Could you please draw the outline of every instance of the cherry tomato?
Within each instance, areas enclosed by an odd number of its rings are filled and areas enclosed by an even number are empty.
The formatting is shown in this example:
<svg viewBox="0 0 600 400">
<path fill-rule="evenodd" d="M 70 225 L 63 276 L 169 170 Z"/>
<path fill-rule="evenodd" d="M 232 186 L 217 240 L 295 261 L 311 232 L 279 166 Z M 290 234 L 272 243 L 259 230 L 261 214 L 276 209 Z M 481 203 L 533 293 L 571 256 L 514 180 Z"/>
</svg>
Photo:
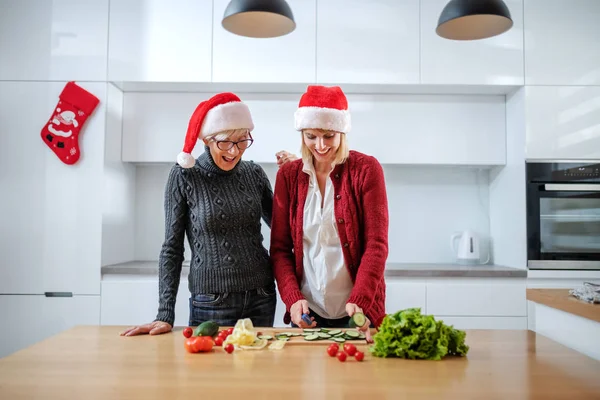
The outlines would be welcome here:
<svg viewBox="0 0 600 400">
<path fill-rule="evenodd" d="M 222 346 L 223 342 L 223 338 L 219 336 L 220 337 L 217 337 L 214 341 L 215 345 L 218 346 Z"/>
<path fill-rule="evenodd" d="M 339 352 L 337 355 L 338 360 L 341 362 L 345 362 L 347 357 L 346 353 L 342 352 Z"/>
<path fill-rule="evenodd" d="M 334 357 L 336 356 L 339 349 L 339 346 L 336 344 L 331 344 L 327 349 L 327 353 L 330 357 Z"/>
<path fill-rule="evenodd" d="M 193 334 L 193 329 L 189 327 L 187 327 L 183 329 L 183 336 L 187 338 L 190 338 Z"/>
<path fill-rule="evenodd" d="M 234 351 L 234 346 L 230 343 L 228 344 L 224 347 L 224 349 L 225 351 L 230 354 Z"/>
<path fill-rule="evenodd" d="M 357 350 L 356 346 L 350 343 L 345 343 L 343 349 L 344 347 L 344 351 L 350 356 L 354 356 L 356 354 Z"/>
<path fill-rule="evenodd" d="M 359 351 L 358 350 L 355 354 L 355 359 L 360 362 L 361 361 L 363 361 L 364 357 L 364 353 Z"/>
<path fill-rule="evenodd" d="M 228 336 L 229 335 L 232 334 L 234 329 L 232 326 L 230 329 L 229 327 L 226 331 Z"/>
<path fill-rule="evenodd" d="M 217 336 L 218 337 L 222 338 L 222 340 L 225 340 L 226 339 L 228 335 L 226 331 L 227 330 L 222 330 L 224 331 L 220 331 Z"/>
</svg>

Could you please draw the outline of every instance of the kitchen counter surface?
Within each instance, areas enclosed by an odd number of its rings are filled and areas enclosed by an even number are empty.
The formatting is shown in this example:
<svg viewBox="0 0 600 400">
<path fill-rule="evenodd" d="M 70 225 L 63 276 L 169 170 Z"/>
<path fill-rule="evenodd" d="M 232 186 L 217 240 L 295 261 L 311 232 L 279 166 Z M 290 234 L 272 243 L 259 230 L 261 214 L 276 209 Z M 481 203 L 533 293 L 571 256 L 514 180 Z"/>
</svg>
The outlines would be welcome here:
<svg viewBox="0 0 600 400">
<path fill-rule="evenodd" d="M 600 304 L 593 304 L 585 302 L 574 297 L 569 294 L 569 289 L 527 289 L 527 300 L 579 316 L 600 323 Z"/>
<path fill-rule="evenodd" d="M 237 351 L 227 355 L 220 347 L 206 354 L 189 354 L 185 352 L 180 327 L 170 334 L 156 336 L 122 337 L 117 334 L 125 327 L 85 326 L 71 329 L 0 360 L 0 398 L 87 399 L 150 399 L 183 398 L 253 399 L 261 398 L 286 399 L 316 398 L 321 399 L 397 399 L 401 398 L 422 399 L 440 398 L 447 399 L 591 399 L 600 397 L 600 363 L 531 331 L 483 330 L 467 331 L 468 356 L 464 358 L 449 357 L 441 361 L 421 361 L 374 358 L 367 353 L 362 364 L 350 358 L 344 363 L 326 355 L 325 346 L 288 345 L 282 350 Z"/>
<path fill-rule="evenodd" d="M 501 266 L 491 265 L 479 265 L 467 266 L 455 264 L 411 263 L 388 263 L 386 267 L 385 276 L 389 278 L 400 277 L 421 277 L 425 278 L 444 277 L 480 277 L 485 278 L 496 277 L 527 278 L 527 270 Z M 158 261 L 133 261 L 125 263 L 111 265 L 102 267 L 102 273 L 103 279 L 137 276 L 143 278 L 156 278 L 158 274 Z M 189 264 L 184 263 L 182 270 L 182 276 L 187 277 L 189 270 Z"/>
</svg>

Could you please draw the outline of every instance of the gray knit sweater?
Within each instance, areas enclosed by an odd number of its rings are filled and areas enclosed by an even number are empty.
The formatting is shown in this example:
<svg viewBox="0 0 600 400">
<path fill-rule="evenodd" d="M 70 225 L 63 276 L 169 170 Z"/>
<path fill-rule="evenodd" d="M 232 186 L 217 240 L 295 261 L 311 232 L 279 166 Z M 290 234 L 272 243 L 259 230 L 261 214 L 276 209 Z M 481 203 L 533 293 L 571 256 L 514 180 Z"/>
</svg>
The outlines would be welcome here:
<svg viewBox="0 0 600 400">
<path fill-rule="evenodd" d="M 271 222 L 273 192 L 269 181 L 263 169 L 252 161 L 240 161 L 232 171 L 222 171 L 213 161 L 209 149 L 205 146 L 205 152 L 197 159 L 194 168 L 185 169 L 177 165 L 172 167 L 166 184 L 164 204 L 165 216 L 165 236 L 159 259 L 159 311 L 156 319 L 173 325 L 175 317 L 175 305 L 184 255 L 184 232 L 187 237 L 191 252 L 191 260 L 189 278 L 189 289 L 192 294 L 239 292 L 263 287 L 273 283 L 274 279 L 268 252 L 262 245 L 261 216 L 270 228 Z"/>
</svg>

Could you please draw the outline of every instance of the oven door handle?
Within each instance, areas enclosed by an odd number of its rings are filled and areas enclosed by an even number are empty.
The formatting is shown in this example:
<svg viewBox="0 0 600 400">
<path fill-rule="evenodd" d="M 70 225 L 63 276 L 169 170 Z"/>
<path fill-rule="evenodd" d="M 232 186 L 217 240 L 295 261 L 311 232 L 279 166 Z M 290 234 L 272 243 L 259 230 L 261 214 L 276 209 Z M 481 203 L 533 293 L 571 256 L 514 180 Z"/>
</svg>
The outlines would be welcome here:
<svg viewBox="0 0 600 400">
<path fill-rule="evenodd" d="M 600 192 L 600 184 L 545 184 L 544 187 L 546 191 L 570 191 L 585 192 L 583 191 L 592 192 Z"/>
</svg>

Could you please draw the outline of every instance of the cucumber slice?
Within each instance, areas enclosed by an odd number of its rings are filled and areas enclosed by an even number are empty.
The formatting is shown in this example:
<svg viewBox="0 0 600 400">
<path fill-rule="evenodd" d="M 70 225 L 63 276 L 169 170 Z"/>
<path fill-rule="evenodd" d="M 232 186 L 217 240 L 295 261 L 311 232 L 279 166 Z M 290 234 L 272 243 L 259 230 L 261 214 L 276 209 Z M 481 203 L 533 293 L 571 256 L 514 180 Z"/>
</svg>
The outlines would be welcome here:
<svg viewBox="0 0 600 400">
<path fill-rule="evenodd" d="M 340 337 L 335 337 L 332 339 L 336 342 L 340 343 L 344 343 L 346 340 L 344 338 Z"/>
<path fill-rule="evenodd" d="M 273 339 L 273 337 L 269 335 L 260 335 L 259 334 L 258 339 L 271 340 Z"/>
<path fill-rule="evenodd" d="M 338 329 L 333 329 L 335 330 L 328 331 L 329 335 L 334 336 L 336 336 L 343 333 L 342 330 Z"/>
<path fill-rule="evenodd" d="M 320 339 L 319 335 L 315 334 L 313 334 L 311 335 L 305 336 L 304 340 L 305 339 L 307 341 L 312 341 Z"/>
<path fill-rule="evenodd" d="M 303 335 L 304 334 L 296 333 L 292 333 L 291 336 L 295 337 Z"/>
<path fill-rule="evenodd" d="M 360 333 L 356 331 L 352 330 L 348 330 L 350 331 L 346 331 L 345 334 L 348 338 L 354 339 L 358 339 L 360 335 Z"/>
<path fill-rule="evenodd" d="M 311 333 L 318 332 L 321 330 L 318 328 L 305 328 L 307 329 L 303 329 L 303 332 L 308 333 L 306 332 Z"/>
<path fill-rule="evenodd" d="M 321 327 L 320 332 L 327 333 L 331 330 L 328 329 L 326 328 L 322 328 Z"/>
<path fill-rule="evenodd" d="M 284 341 L 288 341 L 290 338 L 286 336 L 279 336 L 281 337 L 277 337 L 277 340 Z"/>
<path fill-rule="evenodd" d="M 364 326 L 366 322 L 366 318 L 364 314 L 360 312 L 357 312 L 351 317 L 350 322 L 351 327 L 360 327 Z"/>
<path fill-rule="evenodd" d="M 328 339 L 332 336 L 327 333 L 320 332 L 315 334 L 320 338 L 324 339 Z"/>
</svg>

